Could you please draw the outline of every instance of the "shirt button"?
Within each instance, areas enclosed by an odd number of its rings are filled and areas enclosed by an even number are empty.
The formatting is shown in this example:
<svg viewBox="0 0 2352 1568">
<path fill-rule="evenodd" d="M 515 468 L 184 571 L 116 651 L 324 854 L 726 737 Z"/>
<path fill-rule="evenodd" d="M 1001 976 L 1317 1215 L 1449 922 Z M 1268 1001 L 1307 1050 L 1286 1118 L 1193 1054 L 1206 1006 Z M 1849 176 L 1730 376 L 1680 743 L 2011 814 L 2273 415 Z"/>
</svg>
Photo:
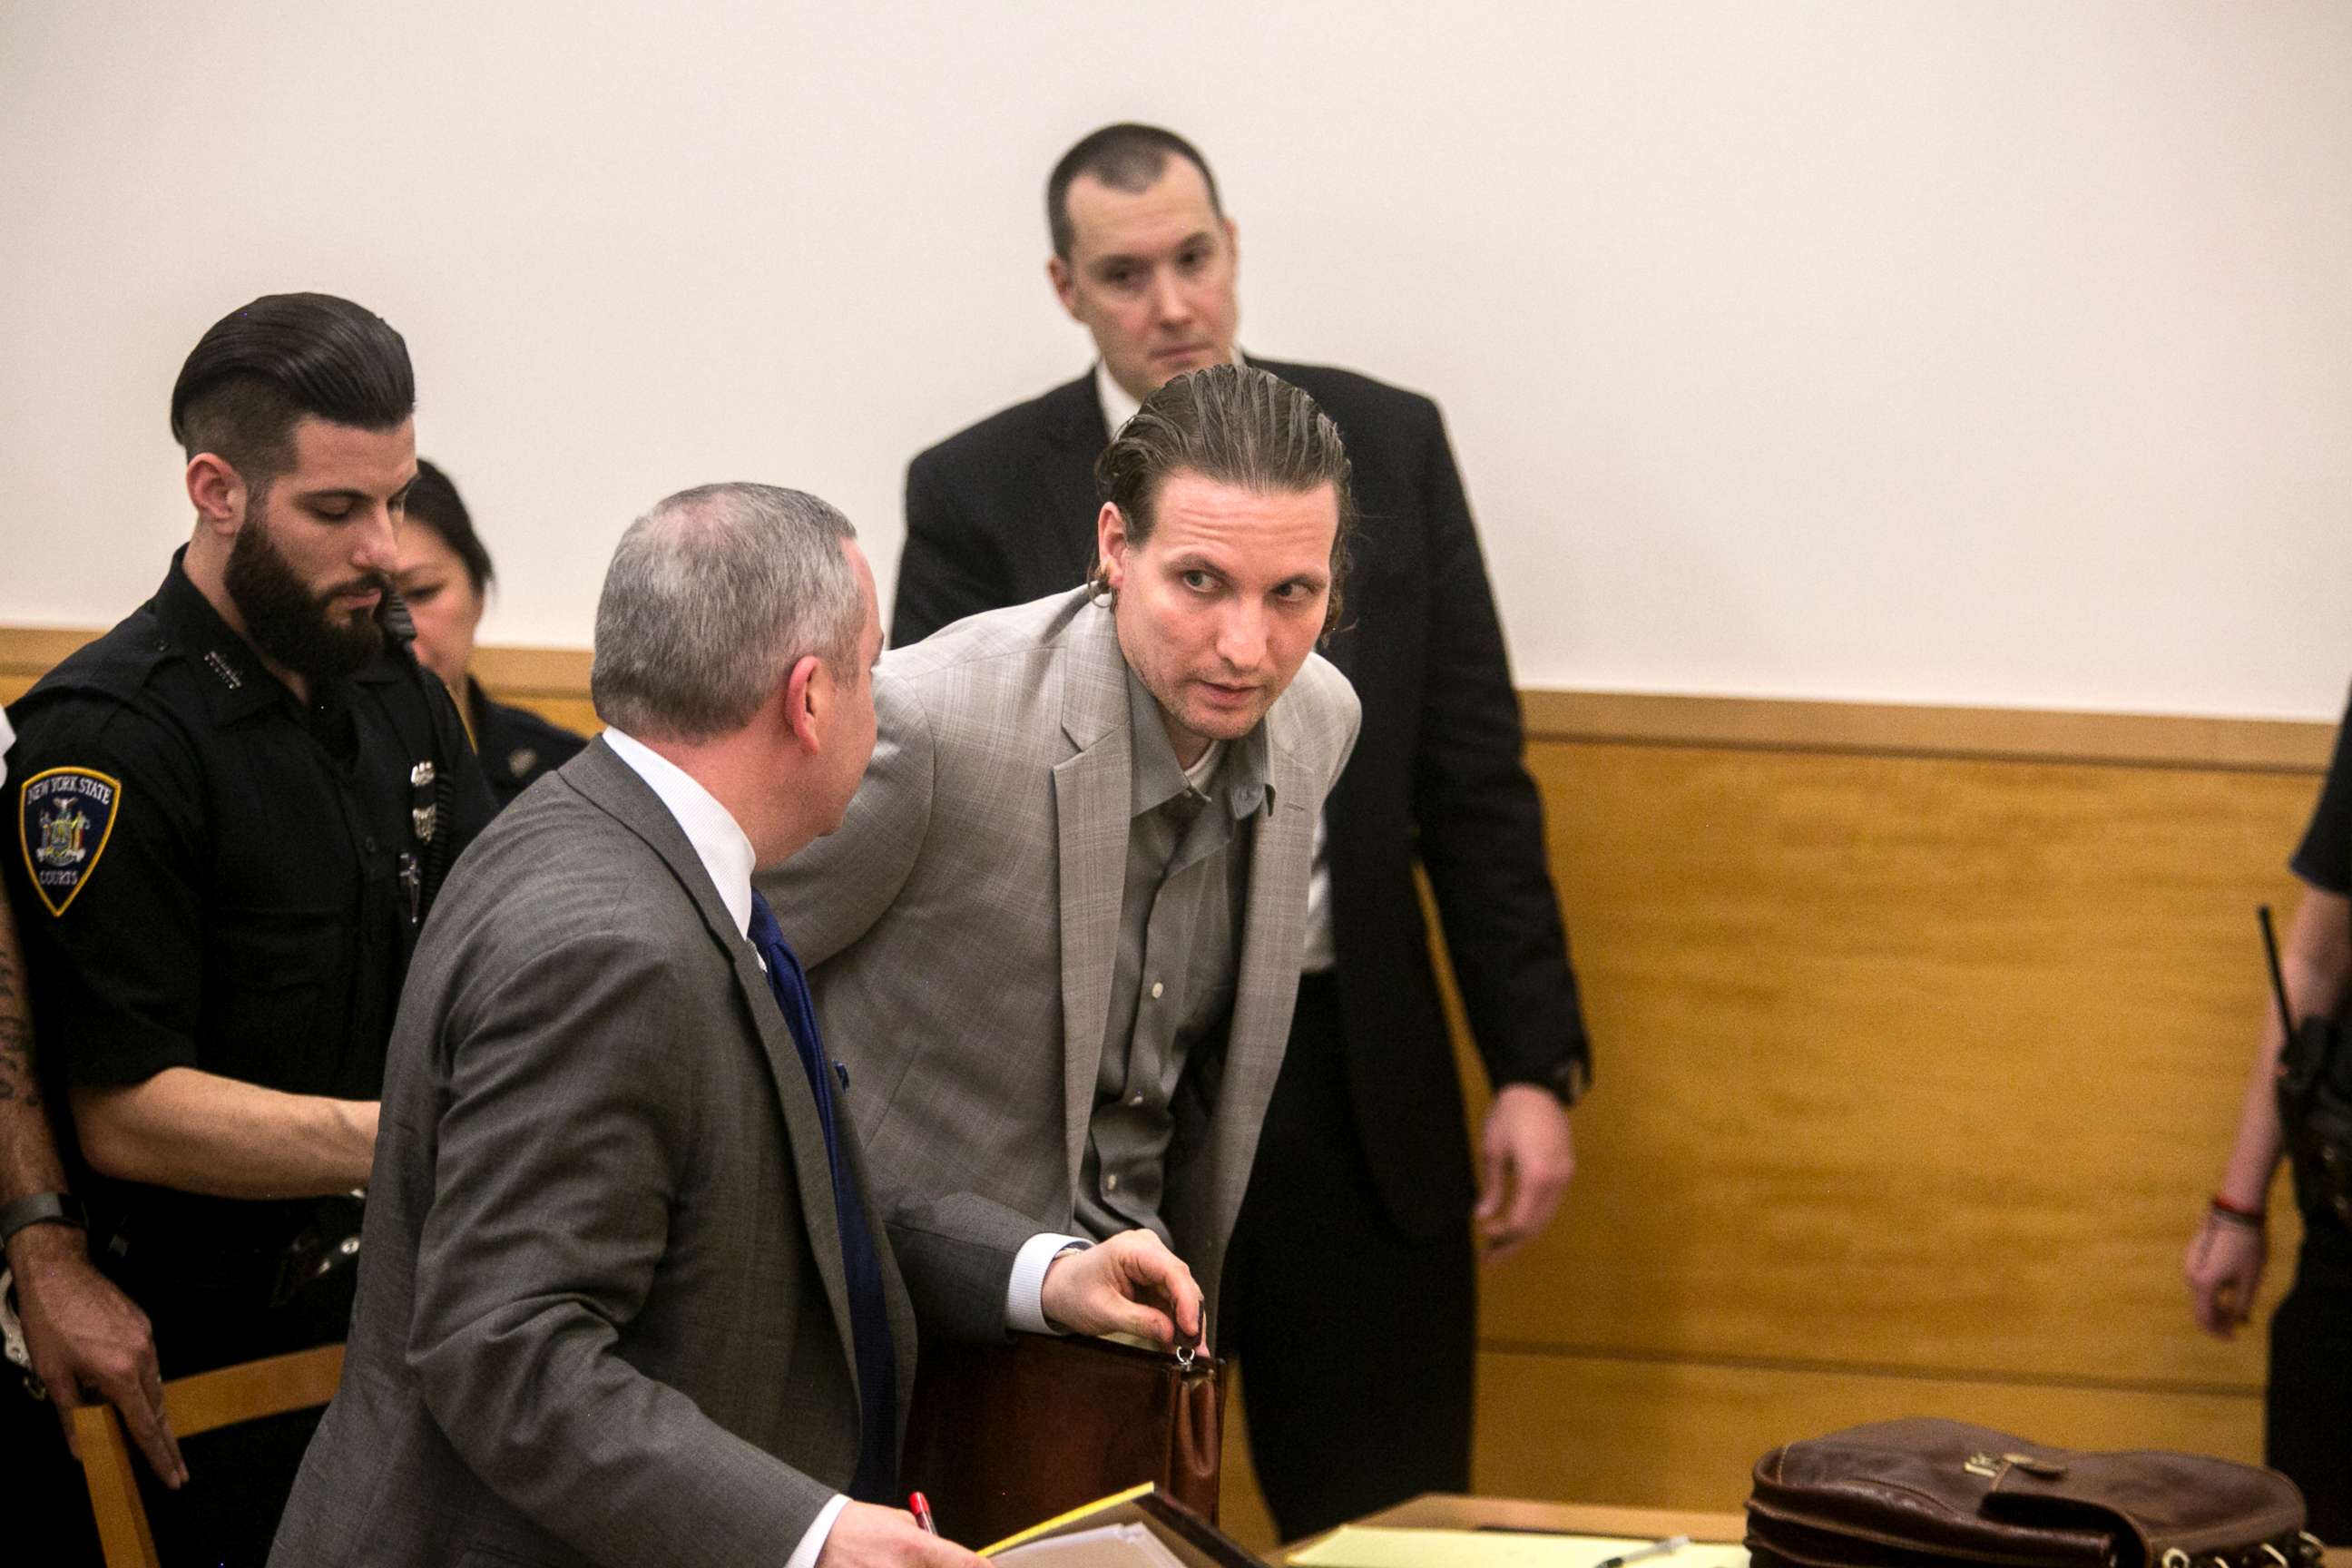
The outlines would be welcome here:
<svg viewBox="0 0 2352 1568">
<path fill-rule="evenodd" d="M 1145 1095 L 1140 1091 L 1131 1094 L 1127 1103 L 1131 1107 L 1141 1107 L 1145 1101 Z"/>
<path fill-rule="evenodd" d="M 362 847 L 363 852 L 370 856 L 375 855 L 378 851 L 379 847 L 377 839 L 373 836 L 368 836 L 363 838 Z"/>
<path fill-rule="evenodd" d="M 1106 1190 L 1114 1192 L 1118 1188 L 1119 1177 L 1115 1173 L 1109 1173 L 1106 1179 Z"/>
<path fill-rule="evenodd" d="M 1163 983 L 1156 982 L 1151 985 L 1150 995 L 1155 1000 L 1160 999 L 1163 994 L 1164 987 Z"/>
</svg>

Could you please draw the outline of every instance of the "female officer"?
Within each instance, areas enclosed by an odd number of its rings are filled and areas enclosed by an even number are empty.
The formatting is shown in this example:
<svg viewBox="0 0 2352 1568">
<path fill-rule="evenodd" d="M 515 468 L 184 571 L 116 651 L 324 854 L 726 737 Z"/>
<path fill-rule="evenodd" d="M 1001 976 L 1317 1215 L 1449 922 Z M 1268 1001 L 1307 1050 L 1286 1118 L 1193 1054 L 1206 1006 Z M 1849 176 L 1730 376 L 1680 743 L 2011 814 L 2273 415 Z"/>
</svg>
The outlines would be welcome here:
<svg viewBox="0 0 2352 1568">
<path fill-rule="evenodd" d="M 2294 1282 L 2272 1317 L 2265 1410 L 2265 1461 L 2295 1480 L 2305 1495 L 2310 1530 L 2333 1545 L 2352 1542 L 2352 1222 L 2333 1194 L 2302 1189 L 2296 1194 L 2304 1231 Z M 2231 1155 L 2207 1215 L 2189 1244 L 2183 1264 L 2197 1321 L 2207 1331 L 2226 1339 L 2249 1317 L 2266 1260 L 2266 1197 L 2288 1142 L 2279 1102 L 2279 1065 L 2286 1030 L 2266 1002 L 2259 1045 Z M 2297 1016 L 2336 1019 L 2334 1052 L 2352 1050 L 2343 1033 L 2352 992 L 2352 711 L 2348 710 L 2321 798 L 2290 868 L 2306 885 L 2281 956 L 2284 984 Z"/>
<path fill-rule="evenodd" d="M 492 702 L 468 671 L 493 565 L 449 477 L 429 461 L 420 460 L 405 509 L 410 527 L 404 531 L 397 585 L 415 624 L 415 650 L 419 660 L 439 676 L 456 697 L 499 806 L 509 803 L 537 777 L 566 762 L 585 745 L 584 739 L 527 710 Z"/>
</svg>

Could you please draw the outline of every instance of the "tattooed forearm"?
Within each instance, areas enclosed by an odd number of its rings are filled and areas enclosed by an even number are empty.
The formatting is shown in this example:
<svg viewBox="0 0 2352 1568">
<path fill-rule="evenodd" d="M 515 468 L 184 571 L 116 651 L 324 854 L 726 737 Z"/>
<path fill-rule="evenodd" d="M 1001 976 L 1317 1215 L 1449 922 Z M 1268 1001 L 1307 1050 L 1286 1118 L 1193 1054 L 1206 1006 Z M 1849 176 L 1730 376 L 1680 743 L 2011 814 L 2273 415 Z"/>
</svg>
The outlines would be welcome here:
<svg viewBox="0 0 2352 1568">
<path fill-rule="evenodd" d="M 57 1152 L 53 1131 L 39 1092 L 28 988 L 10 910 L 5 899 L 0 899 L 0 1204 L 32 1193 L 62 1191 L 65 1180 Z"/>
<path fill-rule="evenodd" d="M 13 931 L 7 929 L 5 910 L 0 910 L 0 1102 L 19 1102 L 36 1109 L 42 1100 L 35 1068 L 29 1005 L 15 946 Z"/>
<path fill-rule="evenodd" d="M 39 1108 L 42 1102 L 33 1068 L 31 1036 L 20 1019 L 0 1016 L 0 1102 L 20 1102 L 31 1108 Z"/>
</svg>

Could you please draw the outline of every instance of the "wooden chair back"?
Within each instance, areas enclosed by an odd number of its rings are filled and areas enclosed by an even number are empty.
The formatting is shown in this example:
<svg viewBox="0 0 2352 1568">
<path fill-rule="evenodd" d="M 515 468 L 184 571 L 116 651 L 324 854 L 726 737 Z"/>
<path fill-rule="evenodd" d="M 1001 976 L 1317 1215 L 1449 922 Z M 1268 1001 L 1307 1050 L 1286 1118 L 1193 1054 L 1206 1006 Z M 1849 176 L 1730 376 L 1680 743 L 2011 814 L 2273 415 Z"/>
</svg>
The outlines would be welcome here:
<svg viewBox="0 0 2352 1568">
<path fill-rule="evenodd" d="M 163 1407 L 173 1433 L 183 1439 L 222 1427 L 327 1404 L 337 1391 L 345 1349 L 340 1342 L 194 1374 L 163 1384 Z M 107 1568 L 161 1568 L 136 1482 L 134 1466 L 144 1462 L 133 1455 L 119 1415 L 110 1404 L 82 1405 L 74 1414 L 78 1445 Z"/>
</svg>

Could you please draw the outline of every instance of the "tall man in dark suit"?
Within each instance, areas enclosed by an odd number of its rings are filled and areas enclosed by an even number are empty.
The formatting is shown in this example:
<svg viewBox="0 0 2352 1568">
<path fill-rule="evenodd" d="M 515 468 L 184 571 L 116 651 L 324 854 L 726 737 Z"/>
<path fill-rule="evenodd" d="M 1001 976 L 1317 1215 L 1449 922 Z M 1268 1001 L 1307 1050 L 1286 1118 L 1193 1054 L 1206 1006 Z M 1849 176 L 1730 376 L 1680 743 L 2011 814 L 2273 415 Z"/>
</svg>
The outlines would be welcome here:
<svg viewBox="0 0 2352 1568">
<path fill-rule="evenodd" d="M 1296 1018 L 1224 1279 L 1223 1339 L 1248 1369 L 1248 1419 L 1258 1472 L 1285 1537 L 1299 1536 L 1421 1490 L 1468 1489 L 1478 1237 L 1498 1257 L 1523 1246 L 1547 1224 L 1573 1169 L 1567 1110 L 1586 1084 L 1589 1057 L 1500 631 L 1461 482 L 1433 403 L 1343 370 L 1251 360 L 1308 391 L 1339 426 L 1352 458 L 1360 516 L 1347 616 L 1328 650 L 1363 700 L 1362 736 L 1324 816 Z M 1203 158 L 1184 140 L 1152 127 L 1118 124 L 1086 137 L 1059 162 L 1047 185 L 1052 286 L 1101 356 L 1090 374 L 971 426 L 913 460 L 892 633 L 904 645 L 968 614 L 1033 599 L 1083 581 L 1094 560 L 1095 458 L 1143 397 L 1178 373 L 1235 359 L 1237 237 Z M 1416 858 L 1429 875 L 1475 1038 L 1497 1092 L 1480 1137 L 1480 1176 L 1465 1156 L 1463 1110 L 1412 874 Z"/>
<path fill-rule="evenodd" d="M 499 816 L 457 868 L 417 955 L 389 1055 L 357 1310 L 342 1385 L 306 1458 L 270 1561 L 293 1568 L 467 1562 L 744 1566 L 979 1563 L 890 1506 L 919 1312 L 935 1333 L 985 1339 L 1015 1329 L 1197 1334 L 1199 1289 L 1156 1237 L 1130 1231 L 1090 1250 L 968 1195 L 901 1204 L 872 1179 L 844 1121 L 852 1088 L 828 1058 L 800 966 L 751 876 L 838 826 L 876 742 L 872 669 L 882 642 L 872 580 L 845 519 L 813 496 L 732 484 L 672 496 L 624 535 L 599 601 L 592 686 L 606 734 Z"/>
</svg>

